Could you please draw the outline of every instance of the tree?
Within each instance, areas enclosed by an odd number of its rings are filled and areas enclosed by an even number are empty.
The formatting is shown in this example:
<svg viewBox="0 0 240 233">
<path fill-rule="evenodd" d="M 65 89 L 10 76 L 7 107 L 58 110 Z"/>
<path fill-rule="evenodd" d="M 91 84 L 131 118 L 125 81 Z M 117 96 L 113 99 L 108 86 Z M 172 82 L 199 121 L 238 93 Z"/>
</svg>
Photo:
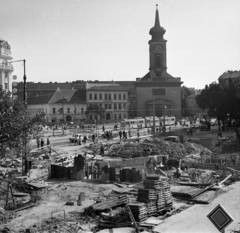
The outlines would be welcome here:
<svg viewBox="0 0 240 233">
<path fill-rule="evenodd" d="M 187 97 L 194 93 L 194 89 L 193 88 L 189 88 L 185 86 L 182 86 L 181 89 L 181 103 L 182 111 L 182 115 L 187 115 L 187 108 L 186 101 Z"/>
<path fill-rule="evenodd" d="M 6 152 L 7 148 L 11 149 L 15 149 L 21 153 L 27 152 L 28 150 L 26 146 L 28 142 L 28 135 L 32 135 L 37 130 L 36 123 L 42 122 L 44 119 L 44 113 L 40 113 L 36 115 L 32 116 L 28 113 L 23 101 L 19 99 L 14 100 L 11 96 L 11 94 L 0 88 L 0 140 L 1 152 L 0 156 L 4 157 Z"/>
<path fill-rule="evenodd" d="M 216 117 L 219 121 L 221 120 L 224 125 L 226 120 L 229 116 L 230 118 L 230 123 L 232 118 L 233 119 L 238 120 L 240 115 L 240 97 L 239 92 L 240 88 L 239 81 L 234 81 L 230 79 L 227 83 L 221 84 L 214 82 L 209 85 L 206 85 L 199 95 L 196 96 L 196 100 L 199 107 L 204 110 L 208 108 L 208 115 L 211 117 Z"/>
<path fill-rule="evenodd" d="M 85 113 L 88 117 L 91 113 L 93 115 L 93 119 L 97 119 L 97 116 L 100 116 L 100 119 L 103 119 L 104 118 L 105 110 L 103 107 L 97 104 L 90 104 L 87 108 Z"/>
</svg>

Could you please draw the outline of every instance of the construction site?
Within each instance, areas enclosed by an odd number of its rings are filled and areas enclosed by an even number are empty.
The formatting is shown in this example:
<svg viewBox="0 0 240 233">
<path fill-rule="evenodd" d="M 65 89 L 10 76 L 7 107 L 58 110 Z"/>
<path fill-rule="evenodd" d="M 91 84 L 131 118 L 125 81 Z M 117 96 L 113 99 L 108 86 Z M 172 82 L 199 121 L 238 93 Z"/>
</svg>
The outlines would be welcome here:
<svg viewBox="0 0 240 233">
<path fill-rule="evenodd" d="M 88 138 L 87 142 L 80 145 L 71 144 L 67 146 L 53 147 L 54 141 L 63 140 L 63 137 L 44 134 L 44 137 L 50 137 L 51 146 L 34 149 L 30 152 L 28 172 L 26 176 L 22 176 L 22 159 L 11 153 L 5 158 L 0 159 L 0 232 L 31 232 L 35 233 L 60 232 L 82 233 L 87 232 L 159 232 L 163 233 L 172 232 L 217 232 L 217 230 L 207 218 L 208 213 L 218 204 L 224 205 L 234 220 L 224 231 L 229 232 L 240 232 L 238 223 L 240 218 L 240 188 L 239 184 L 240 176 L 240 159 L 239 148 L 234 131 L 230 129 L 224 131 L 220 138 L 217 128 L 209 131 L 200 131 L 194 128 L 193 135 L 189 135 L 186 130 L 166 132 L 154 137 L 148 133 L 119 140 L 119 136 L 107 141 L 99 135 L 99 140 L 94 143 Z M 65 137 L 67 141 L 72 132 L 69 132 Z"/>
</svg>

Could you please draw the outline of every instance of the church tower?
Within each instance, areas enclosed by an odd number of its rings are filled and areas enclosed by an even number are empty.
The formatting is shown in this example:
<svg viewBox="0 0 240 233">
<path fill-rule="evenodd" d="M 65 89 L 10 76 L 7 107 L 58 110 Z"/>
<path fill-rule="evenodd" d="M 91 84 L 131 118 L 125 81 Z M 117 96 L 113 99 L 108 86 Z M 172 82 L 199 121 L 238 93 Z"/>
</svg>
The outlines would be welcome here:
<svg viewBox="0 0 240 233">
<path fill-rule="evenodd" d="M 150 30 L 149 33 L 152 37 L 150 41 L 149 40 L 149 45 L 150 65 L 149 69 L 150 71 L 150 76 L 152 81 L 165 81 L 164 74 L 165 74 L 167 69 L 166 56 L 166 42 L 167 42 L 163 37 L 166 31 L 163 27 L 160 26 L 159 14 L 158 9 L 158 5 L 156 5 L 155 24 Z"/>
</svg>

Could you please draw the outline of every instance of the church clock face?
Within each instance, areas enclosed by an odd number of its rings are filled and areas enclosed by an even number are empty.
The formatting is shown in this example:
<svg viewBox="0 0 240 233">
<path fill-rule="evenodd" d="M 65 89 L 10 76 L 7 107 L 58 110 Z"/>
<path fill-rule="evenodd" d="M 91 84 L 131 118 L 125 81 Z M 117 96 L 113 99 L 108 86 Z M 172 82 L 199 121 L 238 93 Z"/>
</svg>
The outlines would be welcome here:
<svg viewBox="0 0 240 233">
<path fill-rule="evenodd" d="M 156 45 L 154 48 L 155 51 L 160 51 L 162 49 L 161 45 Z"/>
</svg>

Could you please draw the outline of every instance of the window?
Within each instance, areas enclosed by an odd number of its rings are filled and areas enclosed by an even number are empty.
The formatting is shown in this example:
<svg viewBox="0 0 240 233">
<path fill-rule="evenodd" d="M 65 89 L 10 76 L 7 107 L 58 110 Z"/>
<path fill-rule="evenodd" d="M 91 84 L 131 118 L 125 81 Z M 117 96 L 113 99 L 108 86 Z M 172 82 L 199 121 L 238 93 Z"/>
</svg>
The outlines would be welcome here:
<svg viewBox="0 0 240 233">
<path fill-rule="evenodd" d="M 117 110 L 117 104 L 114 104 L 114 110 Z"/>
<path fill-rule="evenodd" d="M 111 100 L 111 94 L 108 94 L 109 100 Z"/>
<path fill-rule="evenodd" d="M 121 114 L 119 114 L 119 119 L 121 119 Z"/>
<path fill-rule="evenodd" d="M 121 94 L 118 94 L 118 99 L 121 100 Z"/>
<path fill-rule="evenodd" d="M 126 118 L 126 114 L 124 114 L 124 118 Z"/>
<path fill-rule="evenodd" d="M 102 107 L 102 103 L 100 103 L 99 106 Z"/>
<path fill-rule="evenodd" d="M 114 100 L 117 100 L 117 94 L 114 94 Z"/>
<path fill-rule="evenodd" d="M 84 108 L 81 108 L 81 113 L 84 113 Z"/>
<path fill-rule="evenodd" d="M 5 78 L 6 78 L 10 77 L 8 76 L 8 72 L 5 72 Z"/>
<path fill-rule="evenodd" d="M 107 100 L 107 94 L 105 94 L 105 100 Z"/>
<path fill-rule="evenodd" d="M 123 109 L 126 110 L 126 103 L 123 103 Z"/>
<path fill-rule="evenodd" d="M 92 94 L 90 92 L 89 97 L 89 99 L 92 100 Z"/>
<path fill-rule="evenodd" d="M 67 113 L 70 113 L 70 108 L 67 108 Z"/>
<path fill-rule="evenodd" d="M 92 114 L 90 114 L 90 120 L 92 120 Z"/>
<path fill-rule="evenodd" d="M 110 103 L 108 109 L 112 109 L 112 105 Z"/>
<path fill-rule="evenodd" d="M 105 109 L 108 109 L 108 104 L 105 104 Z"/>
<path fill-rule="evenodd" d="M 157 54 L 155 57 L 155 66 L 157 67 L 161 67 L 162 63 L 162 55 L 161 54 Z"/>
<path fill-rule="evenodd" d="M 4 83 L 5 90 L 8 90 L 8 83 Z"/>
<path fill-rule="evenodd" d="M 99 99 L 102 100 L 102 94 L 99 94 Z"/>
<path fill-rule="evenodd" d="M 55 108 L 52 109 L 54 114 L 55 112 L 56 114 L 56 109 Z"/>
<path fill-rule="evenodd" d="M 97 94 L 95 92 L 94 96 L 94 100 L 97 100 Z"/>
<path fill-rule="evenodd" d="M 114 118 L 116 121 L 117 117 L 117 114 L 114 114 Z"/>
<path fill-rule="evenodd" d="M 77 109 L 78 108 L 74 107 L 74 113 L 77 113 Z"/>
<path fill-rule="evenodd" d="M 126 100 L 126 94 L 123 94 L 123 100 Z"/>
<path fill-rule="evenodd" d="M 118 105 L 118 109 L 122 109 L 122 106 L 120 102 Z"/>
</svg>

